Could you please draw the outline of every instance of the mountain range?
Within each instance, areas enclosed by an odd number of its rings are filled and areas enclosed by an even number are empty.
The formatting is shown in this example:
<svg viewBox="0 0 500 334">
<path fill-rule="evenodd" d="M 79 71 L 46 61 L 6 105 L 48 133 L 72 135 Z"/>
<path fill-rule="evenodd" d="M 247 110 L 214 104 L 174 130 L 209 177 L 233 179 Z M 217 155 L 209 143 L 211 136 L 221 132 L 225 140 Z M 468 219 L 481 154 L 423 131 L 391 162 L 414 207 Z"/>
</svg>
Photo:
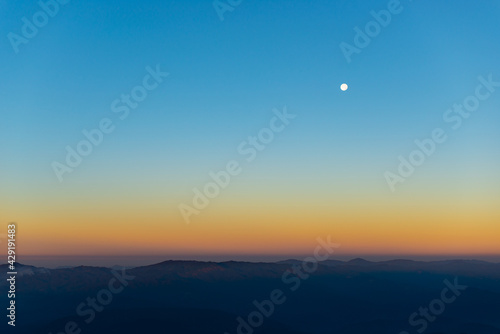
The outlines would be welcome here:
<svg viewBox="0 0 500 334">
<path fill-rule="evenodd" d="M 274 263 L 175 261 L 167 261 L 152 265 L 124 269 L 86 266 L 50 269 L 17 264 L 16 299 L 16 329 L 3 323 L 7 333 L 31 334 L 126 333 L 242 333 L 363 334 L 367 333 L 500 334 L 500 264 L 473 260 L 457 260 L 428 262 L 404 260 L 373 262 L 361 259 L 347 261 L 329 260 L 307 266 L 300 260 L 291 259 Z M 0 281 L 0 290 L 8 290 L 5 274 Z M 440 314 L 420 315 L 421 308 L 433 310 Z M 8 305 L 7 293 L 0 295 L 1 305 Z M 7 265 L 0 265 L 0 272 L 7 273 Z M 94 302 L 95 308 L 90 307 L 89 300 Z M 453 299 L 450 303 L 438 302 Z M 436 311 L 442 304 L 445 309 Z"/>
</svg>

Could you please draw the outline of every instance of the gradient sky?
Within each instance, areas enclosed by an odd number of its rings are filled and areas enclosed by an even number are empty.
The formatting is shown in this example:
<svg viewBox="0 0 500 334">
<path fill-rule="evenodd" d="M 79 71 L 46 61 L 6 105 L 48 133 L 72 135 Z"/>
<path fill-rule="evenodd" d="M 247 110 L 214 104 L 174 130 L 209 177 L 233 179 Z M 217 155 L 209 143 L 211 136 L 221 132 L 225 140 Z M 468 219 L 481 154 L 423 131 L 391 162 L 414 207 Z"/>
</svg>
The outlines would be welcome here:
<svg viewBox="0 0 500 334">
<path fill-rule="evenodd" d="M 448 255 L 500 255 L 500 88 L 456 131 L 443 121 L 444 111 L 474 93 L 480 75 L 500 80 L 499 3 L 495 1 L 401 1 L 402 11 L 348 64 L 338 45 L 342 42 L 353 44 L 354 30 L 373 19 L 369 12 L 387 8 L 388 1 L 244 1 L 220 20 L 210 1 L 72 1 L 62 6 L 57 14 L 15 53 L 7 36 L 10 31 L 20 35 L 23 16 L 31 18 L 40 8 L 36 1 L 0 1 L 0 116 L 0 222 L 18 222 L 18 250 L 21 255 L 136 255 L 159 254 L 173 256 L 310 254 L 318 237 L 330 235 L 341 244 L 340 254 Z M 393 193 L 386 184 L 383 172 L 397 169 L 399 155 L 408 156 L 415 147 L 414 140 L 426 138 L 437 127 L 447 130 L 448 140 Z M 229 160 L 241 161 L 243 170 L 190 224 L 185 224 L 177 206 L 190 203 L 194 189 L 210 181 L 208 172 L 222 170 Z M 61 184 L 50 167 L 53 161 L 64 162 L 66 145 L 74 146 L 83 139 L 82 130 L 95 128 L 103 117 L 111 118 L 116 127 Z M 284 108 L 297 116 L 251 164 L 236 152 L 239 144 L 268 125 L 274 108 Z M 171 75 L 122 121 L 110 108 L 111 102 L 142 82 L 147 66 L 157 66 Z M 349 90 L 343 93 L 338 86 L 348 82 Z"/>
</svg>

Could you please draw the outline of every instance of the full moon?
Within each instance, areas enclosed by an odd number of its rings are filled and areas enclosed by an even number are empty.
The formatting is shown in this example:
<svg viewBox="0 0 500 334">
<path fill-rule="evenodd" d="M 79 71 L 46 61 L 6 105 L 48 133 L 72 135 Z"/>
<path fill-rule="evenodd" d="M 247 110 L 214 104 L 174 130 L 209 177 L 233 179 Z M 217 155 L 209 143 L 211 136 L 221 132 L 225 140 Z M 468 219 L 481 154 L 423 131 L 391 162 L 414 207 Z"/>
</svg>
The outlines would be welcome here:
<svg viewBox="0 0 500 334">
<path fill-rule="evenodd" d="M 348 85 L 344 83 L 342 84 L 341 84 L 340 88 L 342 91 L 346 91 L 348 89 Z"/>
</svg>

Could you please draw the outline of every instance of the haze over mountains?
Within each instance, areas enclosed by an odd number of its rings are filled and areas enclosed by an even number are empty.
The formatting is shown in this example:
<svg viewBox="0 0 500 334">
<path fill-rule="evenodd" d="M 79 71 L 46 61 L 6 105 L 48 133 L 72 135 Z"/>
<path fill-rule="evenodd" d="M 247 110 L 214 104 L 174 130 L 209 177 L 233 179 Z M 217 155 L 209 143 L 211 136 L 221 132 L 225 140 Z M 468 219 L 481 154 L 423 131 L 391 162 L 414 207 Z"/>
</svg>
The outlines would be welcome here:
<svg viewBox="0 0 500 334">
<path fill-rule="evenodd" d="M 281 303 L 274 305 L 272 314 L 265 316 L 262 325 L 239 328 L 241 333 L 335 333 L 346 334 L 369 333 L 415 333 L 424 326 L 409 325 L 409 317 L 421 307 L 428 307 L 433 300 L 441 298 L 443 289 L 447 287 L 445 281 L 460 286 L 466 286 L 439 316 L 426 324 L 425 333 L 467 334 L 500 334 L 500 264 L 473 260 L 457 260 L 428 262 L 404 260 L 373 262 L 357 258 L 349 261 L 325 260 L 309 274 L 305 271 L 297 272 L 303 261 L 291 259 L 274 263 L 171 261 L 123 270 L 87 266 L 53 269 L 40 268 L 18 264 L 17 297 L 17 320 L 16 333 L 64 333 L 67 322 L 74 321 L 83 333 L 145 333 L 150 331 L 174 333 L 199 333 L 199 327 L 207 333 L 238 333 L 238 317 L 246 321 L 249 314 L 257 310 L 255 303 L 264 305 L 274 290 L 281 290 Z M 112 300 L 91 318 L 86 298 L 94 298 L 114 280 L 117 289 L 119 275 L 128 277 L 121 292 L 112 294 Z M 5 274 L 7 265 L 1 265 L 0 271 Z M 1 295 L 0 300 L 5 306 L 6 296 Z M 2 277 L 0 287 L 7 281 Z"/>
</svg>

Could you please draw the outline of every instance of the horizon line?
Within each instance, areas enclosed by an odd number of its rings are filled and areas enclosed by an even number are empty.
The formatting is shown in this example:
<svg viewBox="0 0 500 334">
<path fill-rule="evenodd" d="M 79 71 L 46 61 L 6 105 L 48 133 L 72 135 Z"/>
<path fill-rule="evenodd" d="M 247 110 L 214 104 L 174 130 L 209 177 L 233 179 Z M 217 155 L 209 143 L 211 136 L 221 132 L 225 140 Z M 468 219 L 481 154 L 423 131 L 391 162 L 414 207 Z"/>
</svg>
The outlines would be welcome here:
<svg viewBox="0 0 500 334">
<path fill-rule="evenodd" d="M 293 260 L 300 261 L 309 256 L 280 256 L 274 259 L 266 258 L 255 259 L 250 258 L 244 259 L 227 258 L 223 259 L 214 259 L 209 256 L 205 256 L 205 259 L 199 258 L 175 256 L 177 257 L 161 255 L 153 256 L 135 255 L 131 256 L 121 255 L 110 256 L 94 255 L 63 255 L 53 256 L 39 255 L 31 256 L 25 255 L 20 257 L 21 262 L 15 261 L 22 265 L 37 267 L 43 267 L 53 269 L 61 267 L 76 267 L 80 266 L 91 267 L 112 267 L 116 266 L 131 267 L 137 267 L 148 266 L 170 261 L 175 262 L 225 263 L 230 262 L 253 263 L 276 263 L 282 261 Z M 488 254 L 488 256 L 480 258 L 475 256 L 467 255 L 457 256 L 445 255 L 420 256 L 420 258 L 413 258 L 393 256 L 375 259 L 374 257 L 382 256 L 373 254 L 368 256 L 352 255 L 333 256 L 324 261 L 332 260 L 339 261 L 346 263 L 353 260 L 360 259 L 374 263 L 378 263 L 401 260 L 426 263 L 448 261 L 473 261 L 484 262 L 494 264 L 500 264 L 500 254 Z"/>
</svg>

